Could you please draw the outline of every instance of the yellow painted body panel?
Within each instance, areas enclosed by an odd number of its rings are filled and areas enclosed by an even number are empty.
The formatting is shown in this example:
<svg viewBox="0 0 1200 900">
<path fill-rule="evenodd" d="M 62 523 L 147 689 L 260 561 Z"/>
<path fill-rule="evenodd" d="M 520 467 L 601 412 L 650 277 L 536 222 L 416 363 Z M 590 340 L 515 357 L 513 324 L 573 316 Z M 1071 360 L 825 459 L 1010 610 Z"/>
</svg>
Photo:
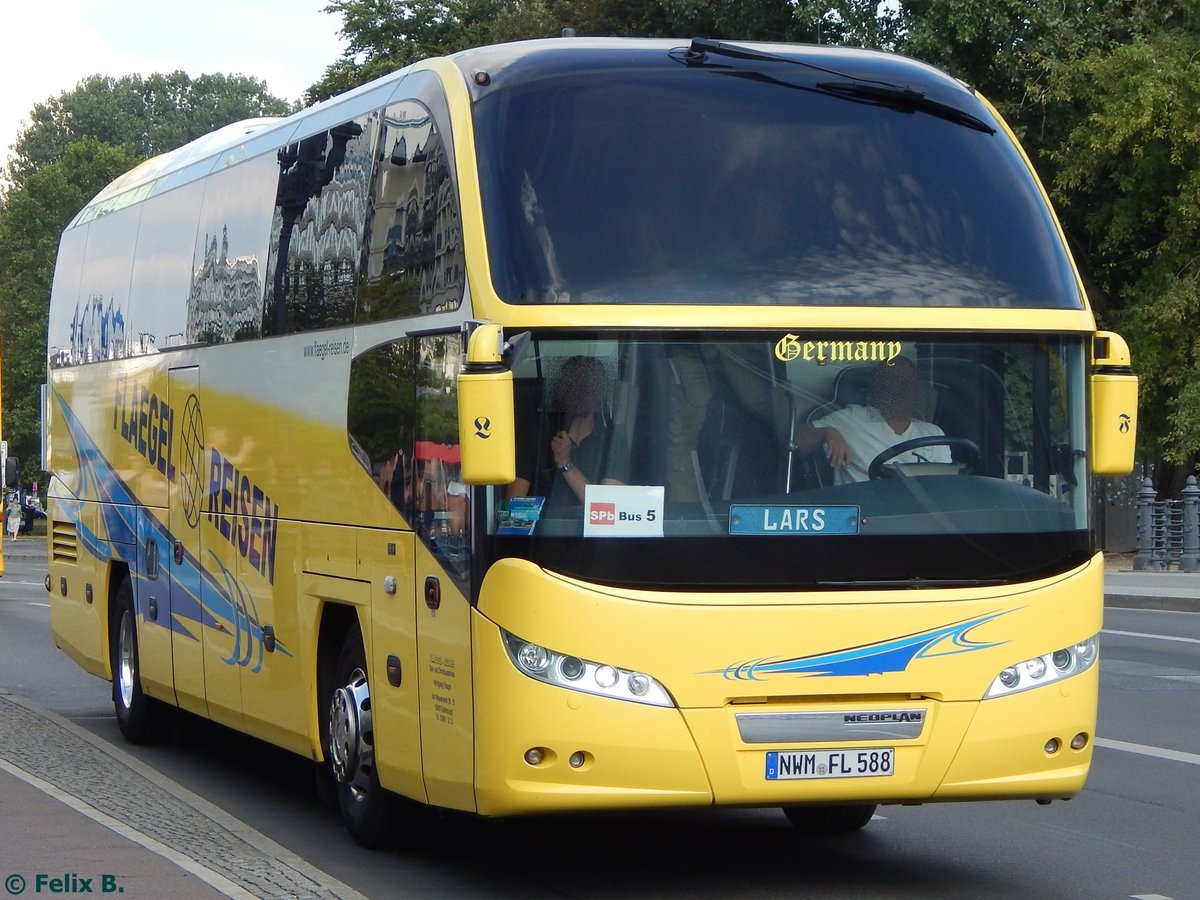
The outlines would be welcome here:
<svg viewBox="0 0 1200 900">
<path fill-rule="evenodd" d="M 394 791 L 427 802 L 422 773 L 416 617 L 418 600 L 414 572 L 415 537 L 412 532 L 362 530 L 359 534 L 360 572 L 369 584 L 371 592 L 369 658 L 375 733 L 377 737 L 376 758 L 380 781 Z M 395 656 L 400 664 L 400 685 L 388 684 L 388 656 Z M 384 580 L 395 578 L 395 593 L 388 593 Z"/>
<path fill-rule="evenodd" d="M 307 418 L 256 399 L 252 381 L 243 394 L 215 390 L 196 365 L 155 368 L 147 358 L 95 364 L 83 379 L 73 370 L 52 371 L 54 413 L 50 454 L 55 470 L 48 509 L 52 626 L 60 647 L 89 672 L 111 679 L 108 651 L 109 598 L 123 571 L 134 579 L 142 680 L 148 694 L 315 759 L 322 757 L 316 693 L 316 653 L 320 616 L 327 603 L 371 609 L 373 585 L 361 578 L 357 526 L 328 521 L 350 512 L 350 505 L 331 506 L 325 484 L 366 484 L 354 516 L 376 526 L 403 524 L 348 449 L 344 424 L 321 422 L 322 406 Z M 150 576 L 149 542 L 156 542 L 157 577 Z M 266 649 L 264 626 L 274 633 L 274 650 Z M 189 441 L 188 425 L 202 430 L 202 440 Z M 84 600 L 86 585 L 93 587 L 93 603 Z M 403 578 L 412 585 L 411 558 Z M 203 415 L 185 423 L 196 408 Z M 65 577 L 66 597 L 57 589 Z"/>
<path fill-rule="evenodd" d="M 632 594 L 586 588 L 515 560 L 496 564 L 485 582 L 475 626 L 480 812 L 495 814 L 555 809 L 678 804 L 785 805 L 812 802 L 900 802 L 996 796 L 1067 797 L 1082 789 L 1096 720 L 1096 668 L 1047 687 L 984 701 L 983 694 L 1002 668 L 1095 635 L 1100 629 L 1102 561 L 1099 556 L 1075 572 L 1015 589 L 745 595 Z M 672 693 L 678 711 L 579 694 L 523 677 L 507 657 L 494 622 L 527 640 L 564 652 L 650 674 Z M 919 738 L 768 744 L 746 744 L 737 727 L 736 715 L 879 711 L 922 710 L 926 716 Z M 753 678 L 738 678 L 740 661 L 808 657 L 979 620 L 959 637 L 978 648 L 964 653 L 960 644 L 934 642 L 899 672 L 840 676 L 761 674 Z M 764 772 L 766 750 L 863 749 L 896 747 L 895 776 L 767 782 Z M 531 767 L 522 758 L 529 747 L 547 747 L 551 761 Z M 589 754 L 589 766 L 574 771 L 562 759 L 579 749 Z M 1066 747 L 1079 732 L 1089 736 L 1088 748 L 1073 752 Z M 1051 757 L 1043 747 L 1054 736 L 1064 748 Z"/>
<path fill-rule="evenodd" d="M 478 811 L 485 815 L 505 815 L 525 812 L 637 807 L 710 805 L 711 792 L 698 749 L 679 710 L 652 707 L 581 694 L 536 682 L 517 671 L 506 654 L 497 628 L 478 615 L 475 624 L 478 784 Z M 524 753 L 534 747 L 549 751 L 544 762 L 534 767 L 525 762 Z M 590 756 L 582 768 L 571 768 L 567 759 L 578 750 Z"/>
<path fill-rule="evenodd" d="M 425 785 L 430 803 L 455 809 L 474 810 L 475 723 L 474 670 L 471 648 L 471 610 L 461 593 L 423 545 L 418 545 L 416 556 L 416 612 L 418 641 L 416 663 L 420 700 L 421 742 Z M 425 601 L 426 581 L 431 578 L 437 579 L 440 589 L 440 606 L 432 610 Z"/>
</svg>

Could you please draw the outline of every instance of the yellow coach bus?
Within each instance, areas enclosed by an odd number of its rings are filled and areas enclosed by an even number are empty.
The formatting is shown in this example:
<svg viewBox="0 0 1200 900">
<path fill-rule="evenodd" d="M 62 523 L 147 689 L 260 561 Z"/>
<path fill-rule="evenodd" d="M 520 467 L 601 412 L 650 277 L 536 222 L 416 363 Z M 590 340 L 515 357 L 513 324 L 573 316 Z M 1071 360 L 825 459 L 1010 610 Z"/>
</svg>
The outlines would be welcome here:
<svg viewBox="0 0 1200 900">
<path fill-rule="evenodd" d="M 598 808 L 778 806 L 802 829 L 844 832 L 863 826 L 879 803 L 1070 797 L 1083 788 L 1095 737 L 1103 568 L 1091 523 L 1090 477 L 1131 469 L 1137 389 L 1123 340 L 1098 330 L 1059 226 L 1027 159 L 992 107 L 962 84 L 912 59 L 838 48 L 684 41 L 562 39 L 489 47 L 422 62 L 288 118 L 239 123 L 140 166 L 102 190 L 62 235 L 49 322 L 50 583 L 56 642 L 85 669 L 111 681 L 120 729 L 134 742 L 160 737 L 174 706 L 300 753 L 328 767 L 349 829 L 366 846 L 402 840 L 429 806 L 493 816 Z"/>
</svg>

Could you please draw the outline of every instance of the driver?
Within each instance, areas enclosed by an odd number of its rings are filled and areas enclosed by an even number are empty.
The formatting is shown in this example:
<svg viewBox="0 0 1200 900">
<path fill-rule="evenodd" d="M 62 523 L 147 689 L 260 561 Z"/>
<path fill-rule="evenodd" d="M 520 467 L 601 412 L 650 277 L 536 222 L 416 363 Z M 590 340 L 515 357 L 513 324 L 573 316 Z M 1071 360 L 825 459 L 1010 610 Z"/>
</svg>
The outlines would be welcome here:
<svg viewBox="0 0 1200 900">
<path fill-rule="evenodd" d="M 944 434 L 941 428 L 918 417 L 918 408 L 922 393 L 922 385 L 914 363 L 906 357 L 898 357 L 890 362 L 881 362 L 870 372 L 867 389 L 869 406 L 849 405 L 812 422 L 799 425 L 793 437 L 796 448 L 803 454 L 811 453 L 823 444 L 827 458 L 834 470 L 836 485 L 868 480 L 869 465 L 880 453 L 907 440 Z M 952 462 L 949 446 L 929 446 L 895 456 L 896 462 Z"/>
</svg>

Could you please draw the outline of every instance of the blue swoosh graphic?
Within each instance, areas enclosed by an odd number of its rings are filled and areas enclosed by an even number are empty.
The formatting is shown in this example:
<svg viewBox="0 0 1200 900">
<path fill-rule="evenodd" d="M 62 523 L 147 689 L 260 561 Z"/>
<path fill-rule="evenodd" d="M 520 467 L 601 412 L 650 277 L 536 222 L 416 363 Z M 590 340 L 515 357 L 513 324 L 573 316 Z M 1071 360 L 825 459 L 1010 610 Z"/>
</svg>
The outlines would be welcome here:
<svg viewBox="0 0 1200 900">
<path fill-rule="evenodd" d="M 1002 645 L 1008 641 L 979 642 L 969 638 L 969 631 L 1011 612 L 1005 609 L 917 633 L 850 648 L 810 656 L 786 658 L 769 657 L 739 662 L 700 674 L 720 674 L 728 680 L 762 681 L 771 675 L 829 676 L 857 676 L 905 671 L 915 658 L 930 658 L 972 652 Z"/>
<path fill-rule="evenodd" d="M 171 616 L 163 622 L 147 619 L 141 600 L 156 582 L 146 577 L 137 559 L 137 548 L 153 538 L 160 547 L 173 548 L 177 539 L 152 510 L 141 505 L 128 485 L 121 478 L 57 390 L 52 393 L 63 413 L 79 464 L 80 482 L 75 498 L 58 501 L 76 528 L 83 549 L 102 563 L 117 560 L 125 562 L 134 581 L 136 611 L 144 625 L 160 626 L 196 641 L 202 627 L 228 634 L 220 619 L 234 623 L 235 645 L 231 656 L 223 660 L 226 664 L 247 667 L 258 673 L 263 666 L 263 634 L 252 592 L 212 555 L 220 571 L 220 577 L 204 568 L 185 547 L 182 563 L 158 570 L 160 579 L 166 571 L 170 584 Z M 82 519 L 83 497 L 92 497 L 99 503 L 101 529 L 92 529 Z M 276 637 L 275 649 L 291 657 L 285 645 Z"/>
</svg>

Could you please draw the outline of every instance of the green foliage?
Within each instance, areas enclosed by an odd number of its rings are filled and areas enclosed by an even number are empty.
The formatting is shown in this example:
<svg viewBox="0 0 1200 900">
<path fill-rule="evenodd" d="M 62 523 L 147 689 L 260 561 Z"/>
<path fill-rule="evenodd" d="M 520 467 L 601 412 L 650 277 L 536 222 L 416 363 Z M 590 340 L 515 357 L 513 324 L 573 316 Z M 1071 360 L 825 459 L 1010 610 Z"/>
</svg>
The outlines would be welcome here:
<svg viewBox="0 0 1200 900">
<path fill-rule="evenodd" d="M 1091 52 L 1077 60 L 1057 61 L 1050 67 L 1049 96 L 1054 99 L 1070 98 L 1081 110 L 1061 145 L 1048 150 L 1056 169 L 1052 189 L 1073 225 L 1086 236 L 1092 253 L 1092 273 L 1113 304 L 1108 317 L 1130 340 L 1136 367 L 1142 377 L 1142 417 L 1145 450 L 1177 464 L 1195 456 L 1200 445 L 1200 215 L 1200 28 L 1183 18 L 1170 17 L 1124 43 Z"/>
<path fill-rule="evenodd" d="M 181 71 L 168 74 L 134 75 L 118 78 L 96 75 L 81 81 L 76 88 L 35 105 L 29 117 L 29 126 L 17 137 L 6 175 L 11 183 L 18 186 L 41 166 L 60 160 L 66 147 L 85 136 L 112 145 L 129 143 L 142 159 L 173 149 L 231 122 L 266 115 L 284 115 L 290 111 L 288 104 L 268 94 L 265 82 L 240 75 L 206 74 L 193 79 Z"/>
</svg>

